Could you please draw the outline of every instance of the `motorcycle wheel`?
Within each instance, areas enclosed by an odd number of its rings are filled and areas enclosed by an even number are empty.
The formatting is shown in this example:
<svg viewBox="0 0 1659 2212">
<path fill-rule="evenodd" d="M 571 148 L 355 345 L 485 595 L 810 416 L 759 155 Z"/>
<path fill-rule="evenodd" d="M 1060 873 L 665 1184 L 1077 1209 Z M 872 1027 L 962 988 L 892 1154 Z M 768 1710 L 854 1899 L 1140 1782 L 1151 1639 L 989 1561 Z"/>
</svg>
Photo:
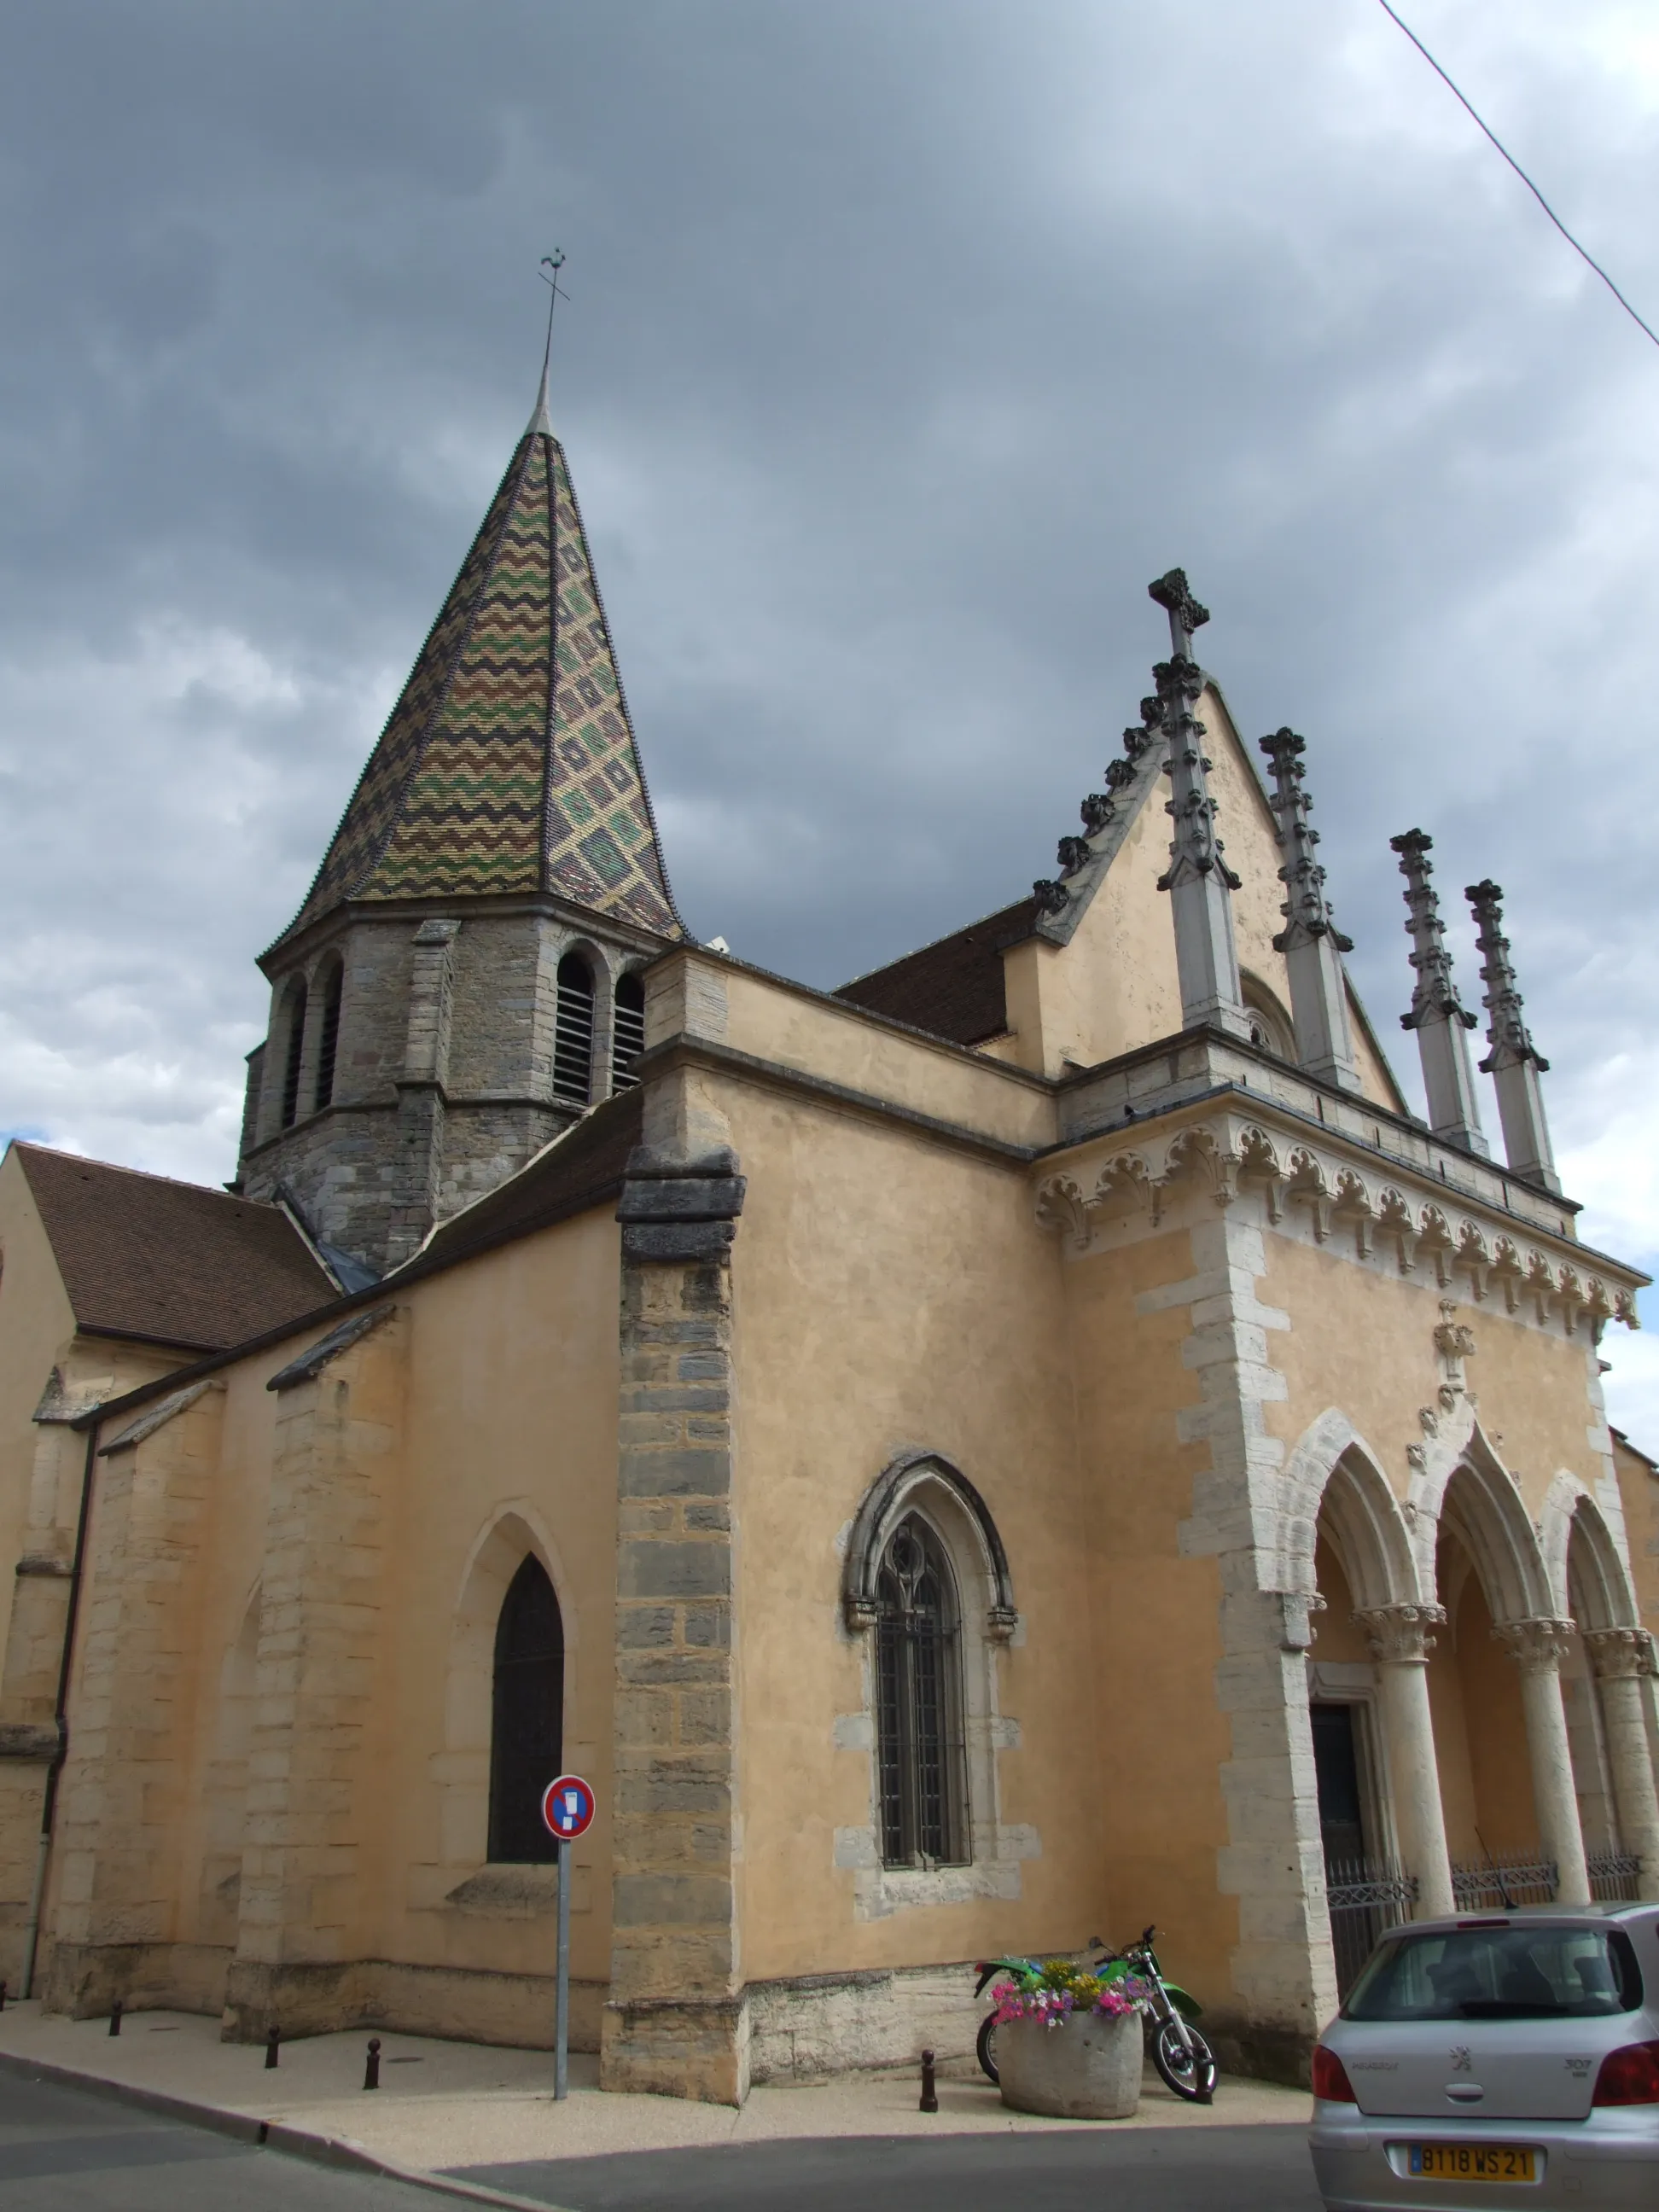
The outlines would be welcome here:
<svg viewBox="0 0 1659 2212">
<path fill-rule="evenodd" d="M 976 2042 L 976 2055 L 981 2070 L 994 2085 L 1000 2084 L 1000 2075 L 995 2059 L 995 2040 L 996 2021 L 994 2014 L 988 2014 L 981 2022 Z"/>
<path fill-rule="evenodd" d="M 1171 2092 L 1189 2102 L 1212 2103 L 1217 2079 L 1216 2062 L 1206 2040 L 1196 2028 L 1188 2022 L 1185 2032 L 1191 2043 L 1190 2051 L 1183 2045 L 1180 2030 L 1173 2021 L 1161 2023 L 1153 2039 L 1152 2056 L 1158 2072 Z"/>
</svg>

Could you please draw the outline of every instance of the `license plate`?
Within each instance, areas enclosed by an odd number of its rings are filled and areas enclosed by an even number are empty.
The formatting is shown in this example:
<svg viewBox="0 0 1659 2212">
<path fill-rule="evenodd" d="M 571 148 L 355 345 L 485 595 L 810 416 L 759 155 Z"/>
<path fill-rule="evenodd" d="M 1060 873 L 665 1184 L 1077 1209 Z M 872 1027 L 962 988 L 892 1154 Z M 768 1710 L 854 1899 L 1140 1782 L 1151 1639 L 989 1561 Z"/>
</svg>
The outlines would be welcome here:
<svg viewBox="0 0 1659 2212">
<path fill-rule="evenodd" d="M 1529 2147 L 1498 2144 L 1428 2143 L 1408 2144 L 1408 2170 L 1412 2177 L 1451 2180 L 1534 2183 L 1537 2179 L 1534 2151 Z"/>
</svg>

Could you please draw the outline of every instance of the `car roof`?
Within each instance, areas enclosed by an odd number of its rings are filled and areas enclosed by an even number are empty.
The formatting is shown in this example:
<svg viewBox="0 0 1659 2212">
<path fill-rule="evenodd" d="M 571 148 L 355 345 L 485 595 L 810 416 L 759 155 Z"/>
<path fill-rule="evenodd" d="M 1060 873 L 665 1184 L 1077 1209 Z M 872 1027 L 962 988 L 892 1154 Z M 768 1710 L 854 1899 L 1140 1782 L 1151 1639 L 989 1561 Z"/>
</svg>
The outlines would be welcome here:
<svg viewBox="0 0 1659 2212">
<path fill-rule="evenodd" d="M 1409 1935 L 1413 1936 L 1454 1932 L 1474 1926 L 1525 1923 L 1578 1924 L 1639 1920 L 1659 1915 L 1659 1905 L 1650 1901 L 1597 1902 L 1579 1905 L 1534 1905 L 1476 1910 L 1431 1920 L 1401 1923 L 1386 1932 L 1389 1936 Z"/>
</svg>

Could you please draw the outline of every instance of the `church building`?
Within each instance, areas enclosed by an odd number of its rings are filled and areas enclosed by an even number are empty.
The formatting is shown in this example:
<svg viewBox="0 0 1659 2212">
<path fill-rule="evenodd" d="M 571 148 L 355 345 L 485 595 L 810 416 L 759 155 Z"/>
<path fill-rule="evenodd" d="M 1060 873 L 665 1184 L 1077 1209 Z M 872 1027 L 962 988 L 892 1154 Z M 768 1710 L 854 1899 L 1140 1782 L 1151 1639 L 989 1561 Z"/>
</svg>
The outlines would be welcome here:
<svg viewBox="0 0 1659 2212">
<path fill-rule="evenodd" d="M 1207 616 L 1177 569 L 1151 586 L 1152 684 L 1047 878 L 996 914 L 830 993 L 696 941 L 678 911 L 581 517 L 543 386 L 540 402 L 295 919 L 260 959 L 271 994 L 232 1183 L 212 1192 L 14 1143 L 0 1173 L 0 1975 L 70 2014 L 161 2005 L 217 2014 L 233 2040 L 367 2026 L 533 2045 L 550 2041 L 557 1869 L 537 1801 L 562 1768 L 591 1781 L 599 1808 L 570 1869 L 575 2045 L 600 2052 L 603 2085 L 740 2103 L 750 2084 L 972 2051 L 974 1960 L 1159 1931 L 1165 1966 L 1200 1996 L 1223 2068 L 1291 2079 L 1379 1927 L 1495 1897 L 1659 1896 L 1654 1637 L 1659 1617 L 1659 1468 L 1607 1425 L 1597 1346 L 1647 1278 L 1583 1243 L 1557 1171 L 1497 884 L 1474 884 L 1494 1149 L 1424 830 L 1397 836 L 1428 1118 L 1414 1115 L 1347 977 L 1309 815 L 1318 754 L 1288 728 L 1248 744 L 1196 649 Z"/>
</svg>

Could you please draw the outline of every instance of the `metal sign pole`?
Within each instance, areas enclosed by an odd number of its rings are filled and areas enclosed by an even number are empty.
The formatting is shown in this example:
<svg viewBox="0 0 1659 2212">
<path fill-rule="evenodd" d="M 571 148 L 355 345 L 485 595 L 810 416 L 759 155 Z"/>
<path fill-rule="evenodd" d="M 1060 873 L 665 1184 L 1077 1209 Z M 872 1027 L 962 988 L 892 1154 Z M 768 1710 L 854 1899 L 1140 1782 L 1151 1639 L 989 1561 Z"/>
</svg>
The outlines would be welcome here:
<svg viewBox="0 0 1659 2212">
<path fill-rule="evenodd" d="M 558 1845 L 558 1870 L 555 2099 L 561 2101 L 568 2098 L 568 2059 L 570 1884 L 571 1843 L 561 1838 Z"/>
</svg>

